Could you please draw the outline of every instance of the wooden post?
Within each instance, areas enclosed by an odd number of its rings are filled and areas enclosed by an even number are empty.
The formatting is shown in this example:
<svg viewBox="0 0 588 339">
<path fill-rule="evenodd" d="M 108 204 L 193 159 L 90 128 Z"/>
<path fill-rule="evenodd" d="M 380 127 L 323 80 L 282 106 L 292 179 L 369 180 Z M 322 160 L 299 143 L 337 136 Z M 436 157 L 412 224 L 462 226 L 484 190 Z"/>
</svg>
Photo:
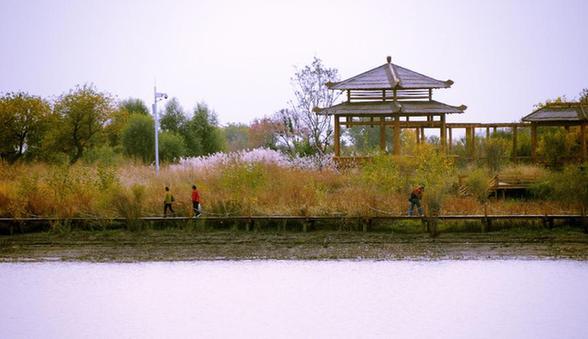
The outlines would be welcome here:
<svg viewBox="0 0 588 339">
<path fill-rule="evenodd" d="M 472 146 L 471 129 L 470 127 L 466 127 L 466 134 L 465 136 L 466 148 L 468 156 L 468 157 L 472 157 L 473 156 L 472 151 Z"/>
<path fill-rule="evenodd" d="M 340 156 L 340 117 L 337 115 L 335 115 L 334 132 L 334 148 L 335 156 L 338 157 Z"/>
<path fill-rule="evenodd" d="M 416 139 L 416 143 L 417 145 L 420 144 L 420 132 L 419 128 L 417 128 L 415 129 Z"/>
<path fill-rule="evenodd" d="M 517 126 L 515 125 L 513 125 L 512 130 L 512 145 L 511 158 L 514 162 L 517 158 L 517 154 L 516 156 L 517 150 Z"/>
<path fill-rule="evenodd" d="M 420 130 L 421 134 L 421 143 L 426 143 L 426 140 L 424 131 L 425 131 L 424 127 L 423 126 Z"/>
<path fill-rule="evenodd" d="M 451 151 L 452 149 L 452 128 L 450 128 L 452 127 L 448 128 L 448 150 Z"/>
<path fill-rule="evenodd" d="M 350 103 L 351 102 L 351 98 L 350 91 L 348 88 L 347 93 L 347 103 Z"/>
<path fill-rule="evenodd" d="M 447 149 L 446 145 L 447 141 L 446 132 L 446 117 L 444 113 L 443 113 L 441 114 L 440 115 L 441 124 L 440 131 L 440 138 L 441 148 L 442 152 L 446 154 L 447 153 Z"/>
<path fill-rule="evenodd" d="M 532 123 L 531 128 L 531 156 L 533 161 L 536 162 L 537 160 L 536 148 L 537 146 L 537 125 L 534 123 Z"/>
<path fill-rule="evenodd" d="M 471 142 L 472 158 L 475 158 L 476 150 L 476 129 L 477 128 L 473 127 L 471 129 Z"/>
<path fill-rule="evenodd" d="M 385 152 L 386 144 L 386 128 L 384 122 L 385 124 L 385 117 L 380 117 L 380 150 L 383 154 Z"/>
<path fill-rule="evenodd" d="M 393 146 L 393 154 L 396 155 L 400 155 L 400 117 L 397 113 L 394 118 L 394 125 Z"/>
<path fill-rule="evenodd" d="M 486 127 L 486 139 L 488 140 L 490 136 L 490 127 Z"/>
<path fill-rule="evenodd" d="M 586 128 L 586 124 L 582 123 L 580 126 L 580 140 L 582 156 L 582 160 L 585 162 L 587 159 L 587 146 L 585 132 Z"/>
</svg>

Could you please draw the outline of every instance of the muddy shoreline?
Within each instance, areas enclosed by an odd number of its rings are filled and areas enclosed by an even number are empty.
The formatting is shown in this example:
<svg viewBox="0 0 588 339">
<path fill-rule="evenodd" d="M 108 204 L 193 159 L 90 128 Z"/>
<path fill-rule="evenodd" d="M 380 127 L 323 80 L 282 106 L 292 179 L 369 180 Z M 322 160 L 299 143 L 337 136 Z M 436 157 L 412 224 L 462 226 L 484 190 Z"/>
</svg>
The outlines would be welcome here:
<svg viewBox="0 0 588 339">
<path fill-rule="evenodd" d="M 0 262 L 82 261 L 87 262 L 134 262 L 157 261 L 226 260 L 344 260 L 432 260 L 455 259 L 465 260 L 488 259 L 559 259 L 588 260 L 588 235 L 576 230 L 510 231 L 483 233 L 445 233 L 433 238 L 426 234 L 374 233 L 322 231 L 304 233 L 296 232 L 251 232 L 227 231 L 190 232 L 189 230 L 148 230 L 137 232 L 120 230 L 100 231 L 80 231 L 61 233 L 49 232 L 0 236 Z"/>
</svg>

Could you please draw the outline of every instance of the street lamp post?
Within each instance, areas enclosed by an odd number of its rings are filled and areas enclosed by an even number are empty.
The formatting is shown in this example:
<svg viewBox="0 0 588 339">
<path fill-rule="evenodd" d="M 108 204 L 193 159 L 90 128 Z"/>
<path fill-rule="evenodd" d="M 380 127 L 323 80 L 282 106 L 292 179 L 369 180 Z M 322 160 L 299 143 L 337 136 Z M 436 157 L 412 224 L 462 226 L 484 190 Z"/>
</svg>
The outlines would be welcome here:
<svg viewBox="0 0 588 339">
<path fill-rule="evenodd" d="M 159 120 L 157 109 L 157 102 L 164 99 L 168 99 L 168 95 L 166 93 L 158 92 L 157 93 L 156 86 L 154 86 L 154 102 L 152 106 L 152 109 L 155 122 L 155 161 L 156 175 L 160 174 L 159 173 L 159 161 L 158 142 Z"/>
</svg>

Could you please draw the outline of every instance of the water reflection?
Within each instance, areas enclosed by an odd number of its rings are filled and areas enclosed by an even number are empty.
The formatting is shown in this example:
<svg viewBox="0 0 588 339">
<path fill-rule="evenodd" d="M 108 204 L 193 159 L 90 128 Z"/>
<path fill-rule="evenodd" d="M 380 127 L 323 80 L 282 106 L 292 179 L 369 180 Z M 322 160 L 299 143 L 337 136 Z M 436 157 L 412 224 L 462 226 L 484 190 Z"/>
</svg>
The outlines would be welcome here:
<svg viewBox="0 0 588 339">
<path fill-rule="evenodd" d="M 332 262 L 266 261 L 232 262 L 210 262 L 142 263 L 134 264 L 46 263 L 22 264 L 0 264 L 0 338 L 132 338 L 143 337 L 166 338 L 198 337 L 205 338 L 281 338 L 376 338 L 584 338 L 588 330 L 586 319 L 588 300 L 585 287 L 588 280 L 588 263 L 568 261 L 480 261 L 396 262 L 342 261 Z"/>
</svg>

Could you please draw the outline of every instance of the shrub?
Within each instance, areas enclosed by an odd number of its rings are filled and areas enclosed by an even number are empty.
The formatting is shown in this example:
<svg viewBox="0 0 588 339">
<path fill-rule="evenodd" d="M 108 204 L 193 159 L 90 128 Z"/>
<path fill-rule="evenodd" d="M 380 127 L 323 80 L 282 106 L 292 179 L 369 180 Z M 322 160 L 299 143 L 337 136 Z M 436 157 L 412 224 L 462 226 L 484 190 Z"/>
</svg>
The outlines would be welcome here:
<svg viewBox="0 0 588 339">
<path fill-rule="evenodd" d="M 182 156 L 186 155 L 186 146 L 184 140 L 181 135 L 173 132 L 164 132 L 160 134 L 159 143 L 159 152 L 161 161 L 166 162 L 176 162 L 180 160 Z"/>
<path fill-rule="evenodd" d="M 510 142 L 502 138 L 491 138 L 485 142 L 485 151 L 488 165 L 489 169 L 493 172 L 498 172 L 507 160 L 509 154 L 509 150 L 511 146 Z"/>
</svg>

